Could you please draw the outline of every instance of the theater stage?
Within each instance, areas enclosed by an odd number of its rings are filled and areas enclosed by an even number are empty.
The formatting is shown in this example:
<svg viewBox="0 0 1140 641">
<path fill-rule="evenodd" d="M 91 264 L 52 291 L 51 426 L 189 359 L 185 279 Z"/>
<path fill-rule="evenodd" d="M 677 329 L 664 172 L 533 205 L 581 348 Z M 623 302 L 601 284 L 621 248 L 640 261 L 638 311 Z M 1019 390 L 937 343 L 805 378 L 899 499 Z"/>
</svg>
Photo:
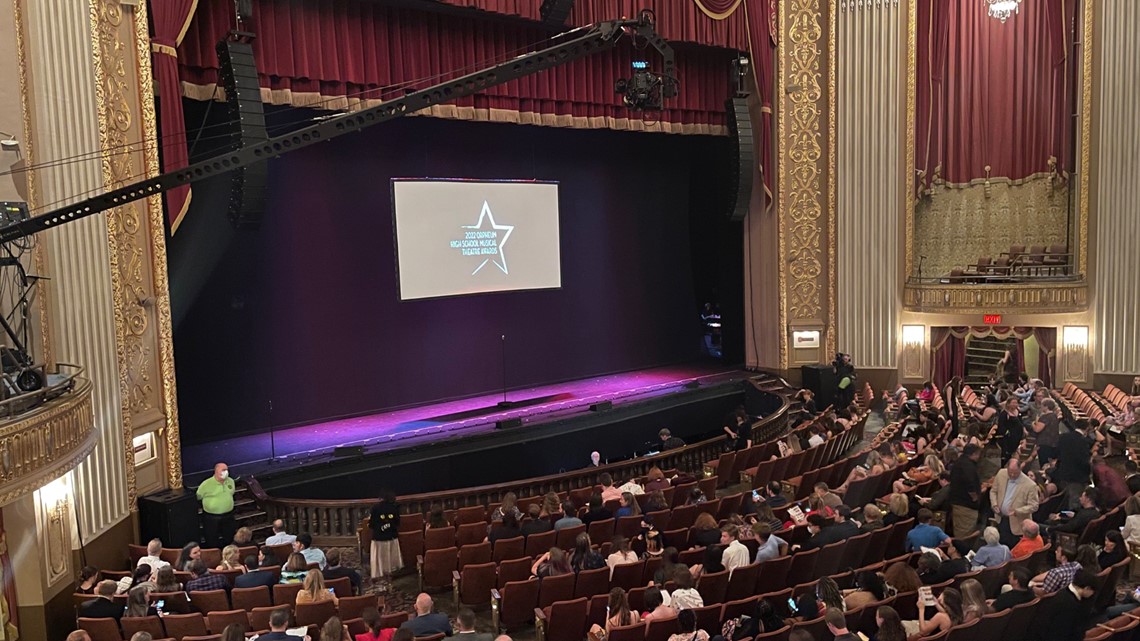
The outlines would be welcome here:
<svg viewBox="0 0 1140 641">
<path fill-rule="evenodd" d="M 435 458 L 448 457 L 575 432 L 573 457 L 564 452 L 548 463 L 566 469 L 586 466 L 590 450 L 596 449 L 615 461 L 647 448 L 656 436 L 656 426 L 667 426 L 687 439 L 719 428 L 720 413 L 743 401 L 743 382 L 756 374 L 714 363 L 699 363 L 640 370 L 512 391 L 506 396 L 514 407 L 498 407 L 502 393 L 418 406 L 185 446 L 181 450 L 188 483 L 195 484 L 207 475 L 216 461 L 226 461 L 236 475 L 254 473 L 266 488 L 308 484 L 316 478 L 346 477 L 369 469 L 406 467 Z M 332 483 L 321 481 L 321 491 L 326 497 L 351 491 L 352 482 Z M 348 457 L 334 455 L 334 447 L 362 446 L 364 451 Z M 590 430 L 625 425 L 619 434 L 606 432 L 595 444 Z M 419 484 L 389 483 L 407 490 L 423 491 L 438 483 Z M 520 418 L 522 426 L 497 431 L 496 422 Z M 477 473 L 469 485 L 484 483 L 503 475 Z M 590 405 L 607 401 L 614 405 L 609 411 L 591 412 Z M 548 457 L 526 455 L 536 461 Z M 470 469 L 461 476 L 471 477 Z"/>
</svg>

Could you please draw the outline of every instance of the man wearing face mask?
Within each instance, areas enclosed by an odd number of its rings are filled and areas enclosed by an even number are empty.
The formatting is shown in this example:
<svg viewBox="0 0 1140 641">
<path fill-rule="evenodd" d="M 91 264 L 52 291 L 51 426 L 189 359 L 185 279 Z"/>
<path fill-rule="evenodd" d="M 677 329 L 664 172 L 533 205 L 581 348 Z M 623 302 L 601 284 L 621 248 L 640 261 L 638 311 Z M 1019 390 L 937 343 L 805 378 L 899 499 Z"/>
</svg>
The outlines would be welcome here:
<svg viewBox="0 0 1140 641">
<path fill-rule="evenodd" d="M 204 546 L 220 548 L 228 544 L 232 539 L 235 531 L 233 514 L 235 485 L 233 479 L 229 478 L 228 467 L 224 462 L 215 465 L 213 476 L 203 481 L 197 490 L 197 498 L 202 501 L 203 516 Z"/>
</svg>

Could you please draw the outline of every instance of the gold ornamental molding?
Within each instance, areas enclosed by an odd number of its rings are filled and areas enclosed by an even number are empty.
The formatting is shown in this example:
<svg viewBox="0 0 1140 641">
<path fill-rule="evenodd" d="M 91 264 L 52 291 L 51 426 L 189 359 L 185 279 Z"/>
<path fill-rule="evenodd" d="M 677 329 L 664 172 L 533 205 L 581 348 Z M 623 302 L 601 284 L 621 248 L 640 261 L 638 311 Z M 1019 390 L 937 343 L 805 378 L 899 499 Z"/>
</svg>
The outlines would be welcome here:
<svg viewBox="0 0 1140 641">
<path fill-rule="evenodd" d="M 5 505 L 57 479 L 75 467 L 89 455 L 97 442 L 90 381 L 78 377 L 71 391 L 10 422 L 0 423 L 0 505 Z"/>
<path fill-rule="evenodd" d="M 833 167 L 832 149 L 824 159 L 824 135 L 830 143 L 834 133 L 831 122 L 825 132 L 822 121 L 835 92 L 824 101 L 822 79 L 834 64 L 834 49 L 830 48 L 828 61 L 824 61 L 823 9 L 830 0 L 781 0 L 779 15 L 781 39 L 778 94 L 783 102 L 779 112 L 778 137 L 781 152 L 778 173 L 780 189 L 778 241 L 779 245 L 780 325 L 784 330 L 780 345 L 780 363 L 786 368 L 788 361 L 787 341 L 792 328 L 810 323 L 826 322 L 826 346 L 830 351 L 834 345 L 834 306 L 826 298 L 834 288 L 831 267 L 824 271 L 824 260 L 835 252 L 831 218 L 825 220 L 825 208 L 833 208 L 832 194 L 824 193 L 823 181 L 828 180 L 827 172 Z"/>
<path fill-rule="evenodd" d="M 980 313 L 1049 312 L 1054 313 L 1084 311 L 1088 306 L 1088 287 L 1086 283 L 1054 283 L 1039 284 L 1001 285 L 980 286 L 976 285 L 911 285 L 906 288 L 904 306 L 911 311 L 938 313 Z"/>
</svg>

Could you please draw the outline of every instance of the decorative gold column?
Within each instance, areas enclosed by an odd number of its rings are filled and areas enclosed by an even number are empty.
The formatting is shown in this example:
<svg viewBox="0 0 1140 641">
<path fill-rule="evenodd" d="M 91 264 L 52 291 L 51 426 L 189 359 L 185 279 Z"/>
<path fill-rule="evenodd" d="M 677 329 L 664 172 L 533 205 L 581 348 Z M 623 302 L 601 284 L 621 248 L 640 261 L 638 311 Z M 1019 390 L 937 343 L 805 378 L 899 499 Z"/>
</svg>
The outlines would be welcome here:
<svg viewBox="0 0 1140 641">
<path fill-rule="evenodd" d="M 834 29 L 824 30 L 835 9 L 835 0 L 781 0 L 779 8 L 780 47 L 778 51 L 778 97 L 780 104 L 777 131 L 779 149 L 779 288 L 780 364 L 782 368 L 829 360 L 836 349 L 835 320 L 835 194 L 831 179 L 835 169 L 834 88 Z M 817 347 L 798 349 L 792 344 L 793 332 L 819 330 L 823 338 Z M 825 77 L 828 83 L 826 94 L 823 85 Z"/>
</svg>

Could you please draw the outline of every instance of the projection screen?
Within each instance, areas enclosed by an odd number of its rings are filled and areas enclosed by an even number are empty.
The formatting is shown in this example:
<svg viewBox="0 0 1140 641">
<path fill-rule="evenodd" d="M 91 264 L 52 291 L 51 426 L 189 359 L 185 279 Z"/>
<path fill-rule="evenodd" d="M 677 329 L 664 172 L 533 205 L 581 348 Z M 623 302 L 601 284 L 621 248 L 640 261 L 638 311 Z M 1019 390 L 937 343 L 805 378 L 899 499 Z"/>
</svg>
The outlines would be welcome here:
<svg viewBox="0 0 1140 641">
<path fill-rule="evenodd" d="M 561 288 L 558 183 L 508 180 L 483 182 L 451 179 L 392 179 L 392 187 L 400 300 L 410 300 L 492 292 Z"/>
</svg>

